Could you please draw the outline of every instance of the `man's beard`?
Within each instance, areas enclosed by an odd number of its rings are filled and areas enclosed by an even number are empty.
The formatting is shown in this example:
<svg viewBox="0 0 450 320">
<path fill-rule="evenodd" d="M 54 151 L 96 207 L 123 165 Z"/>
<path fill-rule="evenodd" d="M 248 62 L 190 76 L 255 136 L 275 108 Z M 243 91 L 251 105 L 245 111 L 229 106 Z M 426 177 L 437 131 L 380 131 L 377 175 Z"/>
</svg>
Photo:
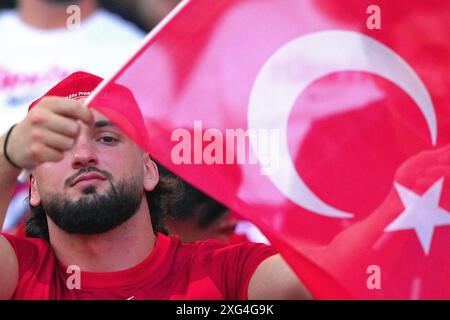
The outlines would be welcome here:
<svg viewBox="0 0 450 320">
<path fill-rule="evenodd" d="M 137 177 L 121 180 L 115 185 L 111 183 L 109 188 L 105 194 L 97 194 L 95 186 L 89 186 L 82 190 L 85 195 L 76 201 L 71 201 L 61 193 L 52 193 L 46 199 L 42 199 L 42 207 L 50 219 L 60 228 L 70 234 L 94 235 L 107 232 L 122 224 L 133 216 L 140 207 L 144 193 L 141 181 Z"/>
</svg>

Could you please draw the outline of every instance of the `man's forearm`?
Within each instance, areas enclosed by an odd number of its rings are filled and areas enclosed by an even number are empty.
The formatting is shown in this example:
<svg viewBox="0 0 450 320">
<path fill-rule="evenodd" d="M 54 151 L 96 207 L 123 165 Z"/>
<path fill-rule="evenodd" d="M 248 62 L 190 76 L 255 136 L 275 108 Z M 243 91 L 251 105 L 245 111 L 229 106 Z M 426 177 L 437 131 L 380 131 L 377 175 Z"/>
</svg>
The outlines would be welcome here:
<svg viewBox="0 0 450 320">
<path fill-rule="evenodd" d="M 4 155 L 3 148 L 5 139 L 4 135 L 0 137 L 0 231 L 2 229 L 7 209 L 13 193 L 18 175 L 20 174 L 20 171 L 9 164 Z"/>
</svg>

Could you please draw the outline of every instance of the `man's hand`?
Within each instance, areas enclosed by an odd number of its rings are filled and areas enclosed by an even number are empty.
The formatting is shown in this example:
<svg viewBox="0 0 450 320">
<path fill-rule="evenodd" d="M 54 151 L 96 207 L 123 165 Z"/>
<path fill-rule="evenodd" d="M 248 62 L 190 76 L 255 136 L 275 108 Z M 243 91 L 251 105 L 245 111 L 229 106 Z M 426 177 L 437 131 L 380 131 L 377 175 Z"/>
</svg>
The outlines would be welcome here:
<svg viewBox="0 0 450 320">
<path fill-rule="evenodd" d="M 93 121 L 93 114 L 89 109 L 82 105 L 81 101 L 73 100 L 57 97 L 46 97 L 41 100 L 28 114 L 24 120 L 15 127 L 8 141 L 7 152 L 12 161 L 23 169 L 32 169 L 38 165 L 45 162 L 62 160 L 65 151 L 69 150 L 73 147 L 80 132 L 79 120 L 89 124 Z"/>
</svg>

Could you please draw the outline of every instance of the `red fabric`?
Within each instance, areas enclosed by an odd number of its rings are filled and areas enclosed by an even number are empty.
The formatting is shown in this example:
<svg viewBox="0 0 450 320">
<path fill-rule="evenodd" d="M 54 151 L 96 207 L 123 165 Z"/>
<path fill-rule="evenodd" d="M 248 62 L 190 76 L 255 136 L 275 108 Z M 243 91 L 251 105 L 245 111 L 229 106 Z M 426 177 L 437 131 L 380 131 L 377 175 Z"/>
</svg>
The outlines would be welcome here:
<svg viewBox="0 0 450 320">
<path fill-rule="evenodd" d="M 250 241 L 245 235 L 241 234 L 239 234 L 233 233 L 230 237 L 228 241 L 229 244 L 236 244 L 246 242 L 250 242 Z"/>
<path fill-rule="evenodd" d="M 438 150 L 450 142 L 450 96 L 448 71 L 450 67 L 450 2 L 446 0 L 426 1 L 419 0 L 377 1 L 381 20 L 381 29 L 370 29 L 372 0 L 325 0 L 309 1 L 287 0 L 191 0 L 109 81 L 105 89 L 120 84 L 132 90 L 144 118 L 146 129 L 142 136 L 129 133 L 141 146 L 149 144 L 148 152 L 164 166 L 255 224 L 291 265 L 316 298 L 342 298 L 347 291 L 355 298 L 450 298 L 450 252 L 448 248 L 450 237 L 447 213 L 438 214 L 440 221 L 434 226 L 429 246 L 431 211 L 415 212 L 430 215 L 416 229 L 386 230 L 406 207 L 394 186 L 401 185 L 417 196 L 425 196 L 427 190 L 444 177 L 443 192 L 433 189 L 440 198 L 439 210 L 450 210 L 447 174 L 437 174 L 424 184 L 422 174 L 434 172 L 435 162 L 447 167 L 450 159 L 433 156 L 423 171 L 413 165 L 406 181 L 398 172 L 400 166 L 427 150 Z M 218 131 L 225 140 L 227 128 L 245 130 L 252 128 L 278 129 L 282 141 L 277 144 L 283 151 L 275 150 L 267 154 L 279 156 L 280 167 L 274 171 L 275 175 L 261 174 L 261 162 L 240 164 L 236 160 L 239 155 L 248 159 L 250 151 L 231 153 L 232 164 L 206 163 L 203 157 L 207 150 L 211 150 Z M 181 140 L 172 140 L 172 133 L 181 128 L 188 132 L 191 149 L 184 149 L 192 164 L 176 164 L 171 153 Z M 381 288 L 368 287 L 368 269 L 372 264 L 381 267 Z M 104 95 L 102 90 L 89 105 L 99 109 Z M 228 149 L 220 143 L 215 155 L 225 155 Z M 194 121 L 203 121 L 198 133 L 194 131 Z M 116 125 L 126 130 L 126 125 L 118 118 Z M 292 107 L 286 113 L 286 102 Z"/>
<path fill-rule="evenodd" d="M 228 299 L 246 299 L 248 285 L 251 277 L 257 266 L 264 260 L 276 252 L 268 246 L 247 243 L 231 246 L 227 246 L 217 241 L 201 241 L 193 243 L 184 244 L 177 238 L 168 237 L 162 234 L 158 234 L 156 245 L 150 255 L 142 262 L 133 268 L 119 272 L 103 273 L 81 272 L 81 289 L 75 289 L 69 290 L 65 284 L 70 274 L 66 274 L 67 268 L 58 262 L 49 244 L 44 240 L 28 238 L 23 239 L 8 235 L 4 235 L 9 241 L 15 250 L 19 263 L 19 282 L 13 299 L 65 299 L 69 300 L 80 299 L 111 299 L 124 300 L 132 297 L 136 300 L 143 299 L 201 299 L 205 300 Z"/>
</svg>

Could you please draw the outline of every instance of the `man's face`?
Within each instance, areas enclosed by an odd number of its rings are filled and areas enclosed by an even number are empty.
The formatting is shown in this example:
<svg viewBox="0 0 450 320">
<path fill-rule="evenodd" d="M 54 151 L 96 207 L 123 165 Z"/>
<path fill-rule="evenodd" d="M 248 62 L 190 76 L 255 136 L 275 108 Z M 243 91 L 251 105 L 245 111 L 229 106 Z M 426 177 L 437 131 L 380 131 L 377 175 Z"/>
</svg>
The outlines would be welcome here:
<svg viewBox="0 0 450 320">
<path fill-rule="evenodd" d="M 30 204 L 35 207 L 41 205 L 52 221 L 59 227 L 69 233 L 78 234 L 93 234 L 105 232 L 110 230 L 127 220 L 136 213 L 145 197 L 145 191 L 151 191 L 156 185 L 158 178 L 156 167 L 146 154 L 140 149 L 106 118 L 93 110 L 95 121 L 89 126 L 80 122 L 81 131 L 74 148 L 66 153 L 62 161 L 42 164 L 33 171 Z"/>
</svg>

